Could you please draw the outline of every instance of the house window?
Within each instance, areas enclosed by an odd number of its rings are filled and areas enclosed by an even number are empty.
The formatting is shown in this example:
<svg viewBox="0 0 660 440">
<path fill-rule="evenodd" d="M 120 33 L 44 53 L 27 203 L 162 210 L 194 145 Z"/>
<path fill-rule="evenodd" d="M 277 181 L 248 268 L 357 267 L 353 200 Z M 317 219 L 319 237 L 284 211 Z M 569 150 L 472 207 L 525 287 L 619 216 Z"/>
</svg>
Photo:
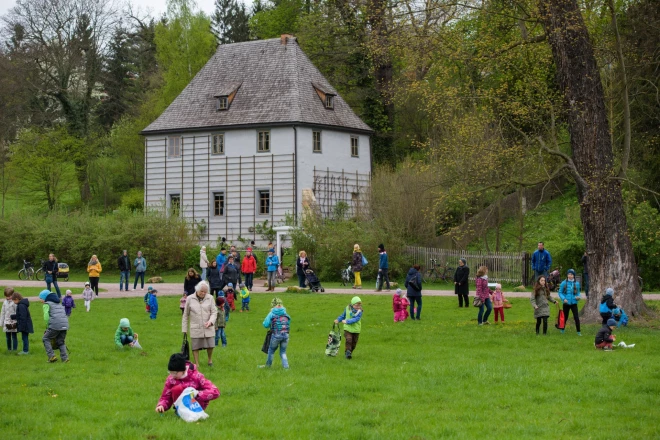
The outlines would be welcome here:
<svg viewBox="0 0 660 440">
<path fill-rule="evenodd" d="M 168 138 L 168 158 L 177 158 L 181 157 L 181 137 L 174 136 Z"/>
<path fill-rule="evenodd" d="M 213 195 L 214 212 L 214 216 L 224 216 L 224 207 L 225 205 L 224 192 L 214 192 Z"/>
<path fill-rule="evenodd" d="M 213 141 L 212 152 L 212 154 L 217 155 L 221 155 L 225 153 L 224 136 L 224 134 L 214 134 L 212 137 Z"/>
<path fill-rule="evenodd" d="M 270 131 L 259 131 L 258 134 L 258 152 L 270 152 Z"/>
<path fill-rule="evenodd" d="M 262 215 L 266 215 L 270 214 L 270 191 L 268 190 L 260 190 L 259 193 L 259 214 Z"/>
<path fill-rule="evenodd" d="M 322 152 L 321 147 L 321 132 L 319 131 L 313 131 L 313 152 L 316 153 L 320 153 Z"/>
<path fill-rule="evenodd" d="M 170 197 L 170 215 L 173 216 L 178 216 L 180 215 L 180 211 L 181 201 L 180 194 L 171 194 Z"/>
<path fill-rule="evenodd" d="M 326 94 L 325 101 L 325 107 L 328 109 L 333 109 L 334 107 L 334 95 Z"/>
<path fill-rule="evenodd" d="M 227 110 L 228 108 L 228 96 L 221 96 L 217 97 L 217 109 L 218 111 L 223 110 Z"/>
<path fill-rule="evenodd" d="M 351 136 L 351 156 L 354 157 L 358 157 L 359 155 L 359 138 L 357 137 Z"/>
</svg>

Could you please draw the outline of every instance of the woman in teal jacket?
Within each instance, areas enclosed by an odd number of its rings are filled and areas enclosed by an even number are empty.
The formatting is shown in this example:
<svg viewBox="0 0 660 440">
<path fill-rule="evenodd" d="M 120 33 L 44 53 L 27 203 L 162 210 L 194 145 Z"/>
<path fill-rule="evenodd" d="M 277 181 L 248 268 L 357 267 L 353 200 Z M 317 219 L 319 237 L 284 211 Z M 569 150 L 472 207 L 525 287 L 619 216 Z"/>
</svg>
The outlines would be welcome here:
<svg viewBox="0 0 660 440">
<path fill-rule="evenodd" d="M 573 269 L 569 269 L 567 273 L 567 279 L 562 282 L 559 289 L 559 296 L 563 303 L 563 310 L 565 322 L 568 320 L 569 311 L 573 313 L 575 323 L 578 336 L 581 336 L 580 327 L 580 322 L 578 314 L 578 300 L 581 299 L 580 292 L 580 283 L 575 280 L 575 272 Z M 563 328 L 560 333 L 564 333 Z"/>
</svg>

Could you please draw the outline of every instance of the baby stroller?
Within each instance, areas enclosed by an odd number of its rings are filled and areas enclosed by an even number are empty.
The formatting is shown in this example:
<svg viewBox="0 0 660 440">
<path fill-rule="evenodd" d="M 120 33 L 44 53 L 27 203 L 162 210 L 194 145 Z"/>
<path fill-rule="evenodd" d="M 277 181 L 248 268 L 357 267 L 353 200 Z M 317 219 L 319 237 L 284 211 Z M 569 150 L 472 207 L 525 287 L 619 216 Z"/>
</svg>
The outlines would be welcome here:
<svg viewBox="0 0 660 440">
<path fill-rule="evenodd" d="M 316 292 L 324 292 L 324 289 L 321 284 L 320 281 L 313 270 L 309 269 L 308 269 L 306 270 L 305 271 L 305 275 L 307 282 L 308 285 L 311 291 Z"/>
</svg>

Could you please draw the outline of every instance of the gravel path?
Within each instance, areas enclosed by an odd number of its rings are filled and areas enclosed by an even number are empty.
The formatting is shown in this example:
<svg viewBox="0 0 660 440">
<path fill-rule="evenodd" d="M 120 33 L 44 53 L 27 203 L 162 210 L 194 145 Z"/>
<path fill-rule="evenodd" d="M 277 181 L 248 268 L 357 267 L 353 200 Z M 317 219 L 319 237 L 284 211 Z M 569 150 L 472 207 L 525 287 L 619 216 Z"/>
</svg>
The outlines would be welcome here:
<svg viewBox="0 0 660 440">
<path fill-rule="evenodd" d="M 141 297 L 146 293 L 146 286 L 144 290 L 130 290 L 127 292 L 120 292 L 117 283 L 100 283 L 99 287 L 108 291 L 100 293 L 98 299 L 108 298 Z M 329 288 L 325 290 L 325 294 L 348 294 L 371 295 L 392 295 L 394 291 L 388 292 L 387 291 L 377 292 L 371 289 L 347 289 Z M 182 283 L 159 283 L 151 285 L 158 290 L 159 296 L 180 296 L 182 293 Z M 45 287 L 45 282 L 35 281 L 7 280 L 0 280 L 0 285 L 4 286 L 21 287 Z M 58 282 L 61 291 L 65 291 L 67 288 L 78 293 L 73 295 L 73 297 L 81 300 L 82 282 Z M 454 292 L 446 290 L 426 290 L 422 292 L 424 296 L 454 296 Z M 523 298 L 529 298 L 530 292 L 504 292 L 506 297 Z M 644 294 L 644 298 L 648 300 L 660 300 L 660 294 Z M 266 293 L 266 287 L 255 286 L 252 292 L 257 293 Z M 276 292 L 284 292 L 286 288 L 277 287 Z M 29 300 L 34 301 L 39 299 L 36 297 L 29 297 Z"/>
</svg>

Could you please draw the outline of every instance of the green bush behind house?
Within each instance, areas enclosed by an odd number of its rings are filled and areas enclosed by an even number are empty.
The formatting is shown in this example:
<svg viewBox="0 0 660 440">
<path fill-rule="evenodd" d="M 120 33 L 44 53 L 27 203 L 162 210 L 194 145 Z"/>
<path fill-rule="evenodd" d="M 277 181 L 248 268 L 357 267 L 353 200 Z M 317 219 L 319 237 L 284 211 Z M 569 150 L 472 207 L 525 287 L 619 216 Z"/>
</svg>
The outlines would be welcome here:
<svg viewBox="0 0 660 440">
<path fill-rule="evenodd" d="M 185 256 L 197 243 L 190 223 L 178 217 L 165 217 L 156 213 L 143 213 L 122 208 L 114 213 L 101 216 L 86 211 L 69 214 L 54 212 L 44 216 L 33 216 L 16 213 L 0 221 L 0 233 L 4 239 L 0 243 L 0 262 L 11 268 L 19 268 L 25 258 L 39 268 L 39 259 L 46 259 L 49 253 L 54 253 L 59 261 L 67 263 L 73 268 L 85 268 L 92 254 L 96 254 L 105 268 L 116 270 L 118 257 L 123 249 L 128 250 L 131 259 L 135 258 L 137 251 L 141 250 L 147 260 L 149 270 L 159 270 L 182 269 Z"/>
</svg>

